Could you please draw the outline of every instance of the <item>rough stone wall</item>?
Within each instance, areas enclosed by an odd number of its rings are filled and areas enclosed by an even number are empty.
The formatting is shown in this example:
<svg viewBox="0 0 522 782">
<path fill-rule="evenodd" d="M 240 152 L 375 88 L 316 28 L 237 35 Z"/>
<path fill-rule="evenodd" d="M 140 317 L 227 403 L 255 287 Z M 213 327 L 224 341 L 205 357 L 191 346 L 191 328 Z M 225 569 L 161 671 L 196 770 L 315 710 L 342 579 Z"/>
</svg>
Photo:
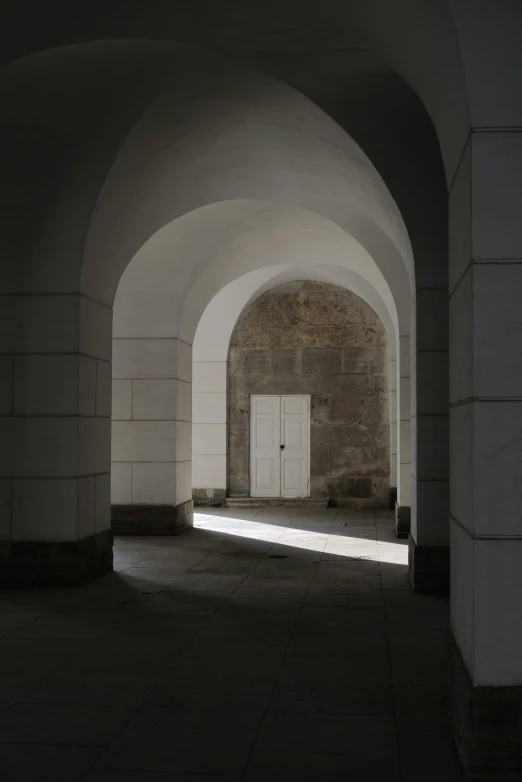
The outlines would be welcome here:
<svg viewBox="0 0 522 782">
<path fill-rule="evenodd" d="M 250 492 L 249 461 L 249 396 L 260 394 L 309 394 L 311 398 L 311 497 L 331 497 L 332 503 L 364 507 L 386 506 L 389 499 L 389 426 L 386 366 L 386 334 L 374 310 L 353 293 L 326 283 L 299 281 L 282 285 L 264 294 L 251 305 L 238 323 L 232 337 L 229 353 L 228 491 L 230 496 L 248 496 Z"/>
</svg>

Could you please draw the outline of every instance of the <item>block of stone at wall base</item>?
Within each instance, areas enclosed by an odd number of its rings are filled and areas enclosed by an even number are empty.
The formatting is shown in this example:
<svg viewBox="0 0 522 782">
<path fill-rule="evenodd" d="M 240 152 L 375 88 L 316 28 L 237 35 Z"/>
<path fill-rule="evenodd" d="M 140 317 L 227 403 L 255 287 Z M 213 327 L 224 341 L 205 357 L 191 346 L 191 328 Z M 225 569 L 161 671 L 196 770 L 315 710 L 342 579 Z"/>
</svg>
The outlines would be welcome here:
<svg viewBox="0 0 522 782">
<path fill-rule="evenodd" d="M 397 487 L 390 487 L 389 502 L 389 509 L 394 511 L 397 503 Z"/>
<path fill-rule="evenodd" d="M 111 525 L 113 533 L 121 535 L 127 534 L 136 535 L 177 535 L 193 526 L 193 502 L 190 500 L 177 506 L 169 505 L 113 505 L 111 511 Z"/>
<path fill-rule="evenodd" d="M 335 507 L 346 508 L 352 510 L 377 510 L 388 509 L 387 501 L 380 498 L 373 498 L 334 497 L 336 498 L 330 498 L 329 507 Z"/>
<path fill-rule="evenodd" d="M 327 494 L 333 499 L 337 497 L 370 498 L 372 495 L 372 479 L 368 477 L 359 477 L 340 475 L 327 475 L 325 481 L 325 489 Z"/>
<path fill-rule="evenodd" d="M 406 538 L 410 535 L 411 519 L 411 510 L 410 506 L 401 506 L 396 502 L 395 509 L 395 533 L 397 538 Z"/>
<path fill-rule="evenodd" d="M 192 491 L 193 501 L 194 507 L 221 507 L 225 505 L 226 495 L 226 489 L 214 489 L 194 488 Z"/>
<path fill-rule="evenodd" d="M 409 578 L 414 593 L 444 595 L 449 594 L 450 584 L 450 546 L 437 546 L 417 545 L 410 534 L 409 539 L 408 561 L 409 567 Z"/>
<path fill-rule="evenodd" d="M 3 549 L 0 561 L 0 582 L 18 584 L 29 586 L 72 586 L 84 583 L 104 573 L 111 571 L 113 566 L 113 536 L 111 531 L 107 530 L 78 541 L 50 542 L 10 542 Z"/>
<path fill-rule="evenodd" d="M 464 778 L 473 782 L 514 782 L 522 779 L 522 686 L 475 686 L 456 642 L 450 631 L 449 640 L 448 669 L 449 673 L 448 692 L 449 720 L 457 750 L 464 772 Z"/>
</svg>

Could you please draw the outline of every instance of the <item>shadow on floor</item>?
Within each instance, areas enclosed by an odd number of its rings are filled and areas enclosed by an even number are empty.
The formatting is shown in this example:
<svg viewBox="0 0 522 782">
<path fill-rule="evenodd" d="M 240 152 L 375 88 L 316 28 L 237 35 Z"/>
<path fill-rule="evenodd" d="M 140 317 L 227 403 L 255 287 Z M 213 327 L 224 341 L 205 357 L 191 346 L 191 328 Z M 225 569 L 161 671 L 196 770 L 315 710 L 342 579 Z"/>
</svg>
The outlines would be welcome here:
<svg viewBox="0 0 522 782">
<path fill-rule="evenodd" d="M 115 572 L 87 586 L 61 590 L 2 590 L 0 604 L 0 765 L 3 782 L 189 782 L 259 782 L 286 780 L 421 782 L 461 780 L 445 718 L 445 643 L 449 610 L 445 599 L 414 596 L 408 588 L 405 544 L 394 539 L 390 517 L 343 519 L 340 513 L 294 518 L 270 509 L 271 514 L 230 513 L 196 514 L 196 528 L 177 538 L 120 537 L 115 544 Z"/>
</svg>

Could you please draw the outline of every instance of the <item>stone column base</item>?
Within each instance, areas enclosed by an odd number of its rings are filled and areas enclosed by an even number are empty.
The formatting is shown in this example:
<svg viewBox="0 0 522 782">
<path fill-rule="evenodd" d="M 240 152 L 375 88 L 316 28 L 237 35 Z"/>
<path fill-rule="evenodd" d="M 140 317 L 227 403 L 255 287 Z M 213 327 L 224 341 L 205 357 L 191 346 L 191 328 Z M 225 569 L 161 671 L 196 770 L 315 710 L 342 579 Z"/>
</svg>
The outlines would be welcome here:
<svg viewBox="0 0 522 782">
<path fill-rule="evenodd" d="M 193 526 L 193 502 L 191 500 L 177 506 L 167 505 L 112 505 L 111 524 L 113 533 L 120 535 L 124 534 L 139 535 L 159 535 L 166 536 L 177 535 Z"/>
<path fill-rule="evenodd" d="M 27 586 L 70 586 L 83 583 L 112 570 L 113 556 L 112 547 L 113 539 L 112 532 L 108 530 L 77 541 L 53 542 L 1 542 L 0 547 L 0 582 L 15 583 Z"/>
<path fill-rule="evenodd" d="M 448 595 L 450 588 L 450 546 L 426 546 L 416 544 L 410 534 L 409 539 L 408 561 L 409 567 L 409 577 L 412 589 L 415 593 L 428 594 Z"/>
<path fill-rule="evenodd" d="M 450 635 L 449 650 L 449 717 L 457 749 L 467 780 L 479 782 L 513 782 L 522 780 L 522 686 L 474 686 L 459 649 L 451 633 Z"/>
<path fill-rule="evenodd" d="M 397 489 L 396 487 L 392 487 L 390 488 L 390 492 L 389 509 L 391 510 L 395 510 L 397 502 Z"/>
<path fill-rule="evenodd" d="M 411 508 L 408 506 L 401 506 L 396 503 L 395 508 L 395 533 L 397 538 L 407 538 L 410 532 L 411 512 Z"/>
<path fill-rule="evenodd" d="M 194 488 L 192 494 L 194 507 L 225 507 L 226 501 L 226 489 L 214 489 Z"/>
</svg>

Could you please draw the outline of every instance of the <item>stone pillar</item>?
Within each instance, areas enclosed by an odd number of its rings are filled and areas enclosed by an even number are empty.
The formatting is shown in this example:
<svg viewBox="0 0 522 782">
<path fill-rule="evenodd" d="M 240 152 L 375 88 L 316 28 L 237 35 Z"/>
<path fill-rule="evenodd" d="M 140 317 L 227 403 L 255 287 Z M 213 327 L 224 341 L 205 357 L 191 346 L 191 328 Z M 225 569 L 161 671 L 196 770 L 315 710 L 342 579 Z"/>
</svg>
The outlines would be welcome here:
<svg viewBox="0 0 522 782">
<path fill-rule="evenodd" d="M 199 361 L 193 363 L 193 422 L 192 431 L 193 487 L 192 494 L 195 505 L 204 505 L 219 506 L 225 503 L 227 479 L 227 361 Z"/>
<path fill-rule="evenodd" d="M 390 428 L 390 507 L 394 510 L 396 506 L 397 496 L 397 399 L 397 359 L 394 357 L 389 359 L 389 406 Z"/>
<path fill-rule="evenodd" d="M 409 568 L 412 587 L 415 592 L 448 594 L 449 590 L 449 392 L 448 365 L 448 284 L 437 285 L 435 280 L 432 287 L 417 288 L 412 310 L 415 315 L 411 354 L 412 384 L 411 423 L 412 427 L 412 506 L 411 534 L 409 540 Z"/>
<path fill-rule="evenodd" d="M 407 334 L 398 338 L 396 352 L 398 364 L 397 369 L 397 487 L 396 520 L 395 529 L 397 537 L 403 538 L 408 536 L 410 529 L 411 463 L 410 382 L 410 338 Z"/>
<path fill-rule="evenodd" d="M 450 502 L 451 552 L 451 624 L 454 641 L 452 645 L 450 703 L 453 728 L 460 756 L 469 778 L 515 779 L 522 775 L 522 623 L 521 619 L 522 561 L 522 134 L 518 129 L 493 131 L 489 129 L 471 132 L 450 192 L 450 355 L 451 483 Z M 521 50 L 513 37 L 513 52 Z"/>
<path fill-rule="evenodd" d="M 117 533 L 175 535 L 192 524 L 191 469 L 191 451 L 192 347 L 178 338 L 114 338 L 113 343 L 113 411 L 112 434 L 112 528 Z"/>
<path fill-rule="evenodd" d="M 0 580 L 36 584 L 67 584 L 76 583 L 112 568 L 112 538 L 110 530 L 110 453 L 111 342 L 112 312 L 109 307 L 79 294 L 1 296 L 0 364 L 0 441 L 2 445 L 0 461 Z"/>
</svg>

